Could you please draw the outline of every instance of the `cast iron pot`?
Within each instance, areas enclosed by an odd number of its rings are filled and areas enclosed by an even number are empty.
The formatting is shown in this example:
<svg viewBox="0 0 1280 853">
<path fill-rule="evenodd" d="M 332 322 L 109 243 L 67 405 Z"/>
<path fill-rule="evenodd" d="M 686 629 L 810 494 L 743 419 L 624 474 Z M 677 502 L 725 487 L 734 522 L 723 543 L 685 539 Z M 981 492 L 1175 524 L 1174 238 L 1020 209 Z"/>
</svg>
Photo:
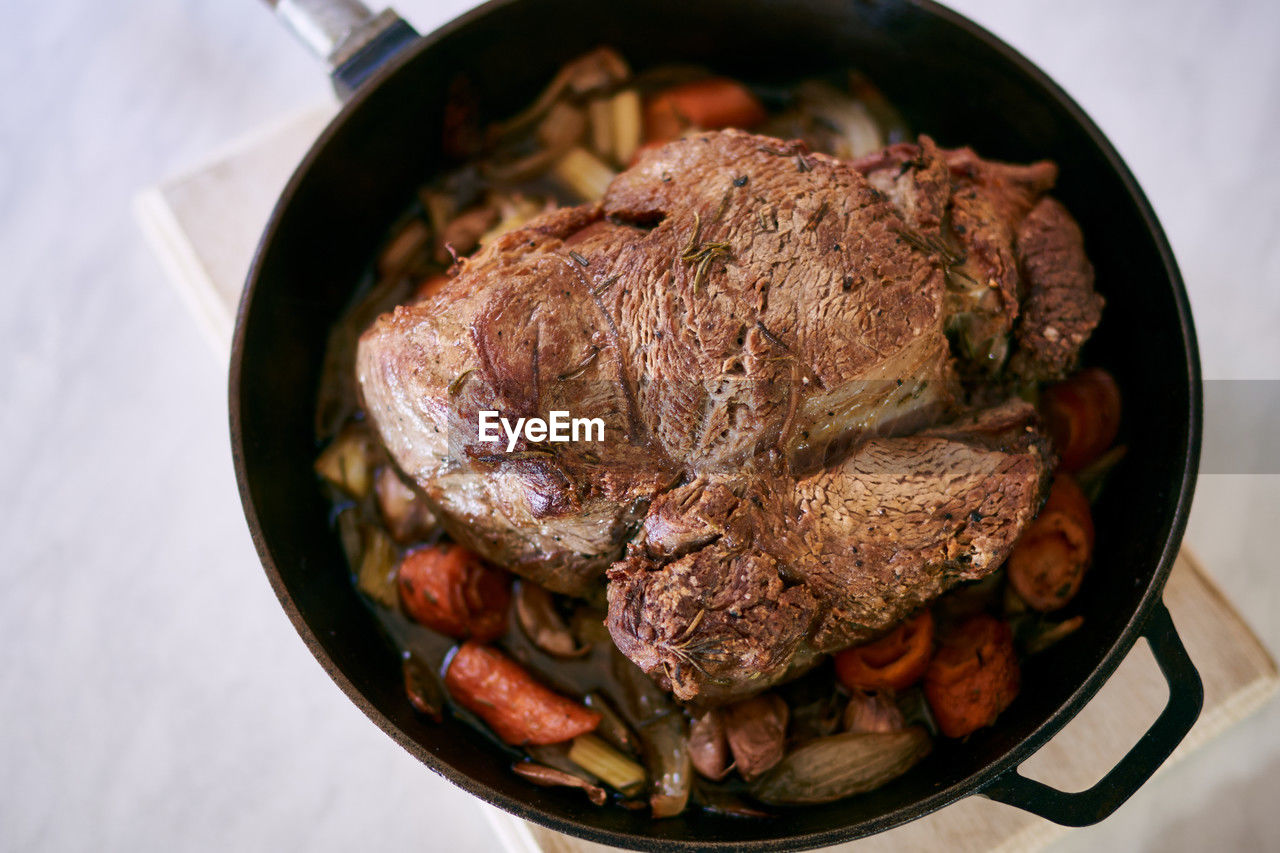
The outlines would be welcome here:
<svg viewBox="0 0 1280 853">
<path fill-rule="evenodd" d="M 659 850 L 796 849 L 835 843 L 889 829 L 969 795 L 984 795 L 1070 826 L 1095 823 L 1113 812 L 1157 769 L 1189 730 L 1202 705 L 1202 687 L 1160 597 L 1181 540 L 1197 468 L 1202 425 L 1198 357 L 1187 300 L 1172 253 L 1147 201 L 1112 146 L 1079 107 L 1029 61 L 965 18 L 924 0 L 650 0 L 640 3 L 603 3 L 598 0 L 496 0 L 421 38 L 392 14 L 373 18 L 351 0 L 340 1 L 347 22 L 308 31 L 330 59 L 336 84 L 349 100 L 298 168 L 273 213 L 249 275 L 237 322 L 230 371 L 230 410 L 234 459 L 247 520 L 270 582 L 300 635 L 334 681 L 386 733 L 451 782 L 509 812 L 570 834 L 617 846 Z M 959 742 L 940 740 L 931 756 L 904 777 L 872 793 L 828 805 L 797 809 L 776 820 L 731 819 L 698 812 L 660 821 L 621 808 L 594 808 L 577 792 L 536 787 L 510 773 L 509 762 L 464 723 L 433 724 L 412 711 L 402 688 L 399 662 L 357 597 L 312 469 L 317 386 L 328 333 L 393 220 L 411 204 L 415 188 L 444 165 L 438 151 L 444 93 L 454 76 L 464 71 L 480 94 L 488 117 L 507 115 L 529 102 L 565 61 L 601 44 L 612 45 L 639 68 L 663 61 L 694 61 L 751 81 L 793 80 L 811 72 L 856 66 L 883 88 L 915 128 L 948 145 L 971 144 L 984 156 L 1019 161 L 1050 157 L 1062 167 L 1057 195 L 1079 219 L 1108 306 L 1085 360 L 1112 370 L 1125 394 L 1123 441 L 1130 449 L 1096 507 L 1097 559 L 1075 608 L 1086 616 L 1083 628 L 1027 665 L 1021 694 L 995 725 Z M 1018 766 L 1084 707 L 1140 637 L 1145 637 L 1169 683 L 1169 703 L 1147 733 L 1096 786 L 1067 794 L 1019 775 Z M 296 18 L 336 0 L 279 0 L 281 11 Z"/>
</svg>

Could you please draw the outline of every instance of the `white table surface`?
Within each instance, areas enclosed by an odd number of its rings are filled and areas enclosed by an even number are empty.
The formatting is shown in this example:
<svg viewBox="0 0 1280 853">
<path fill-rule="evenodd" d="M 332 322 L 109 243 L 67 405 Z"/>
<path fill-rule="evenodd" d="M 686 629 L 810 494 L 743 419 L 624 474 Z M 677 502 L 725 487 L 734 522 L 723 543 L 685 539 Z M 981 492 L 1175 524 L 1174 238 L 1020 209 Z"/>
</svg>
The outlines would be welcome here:
<svg viewBox="0 0 1280 853">
<path fill-rule="evenodd" d="M 134 191 L 194 163 L 231 138 L 326 96 L 325 75 L 256 2 L 138 0 L 100 3 L 49 0 L 8 7 L 0 76 L 7 84 L 0 120 L 0 254 L 5 308 L 0 314 L 0 791 L 0 850 L 492 849 L 495 840 L 471 798 L 430 773 L 373 726 L 330 682 L 286 621 L 259 567 L 237 500 L 226 431 L 225 374 L 139 236 L 128 209 Z M 1169 2 L 963 0 L 954 4 L 1036 60 L 1085 106 L 1124 154 L 1164 221 L 1189 284 L 1208 378 L 1280 378 L 1280 172 L 1274 152 L 1280 127 L 1280 5 L 1270 0 Z M 1060 849 L 1255 849 L 1280 847 L 1280 703 L 1275 703 L 1148 787 L 1112 819 L 1063 841 Z M 1201 478 L 1188 538 L 1271 649 L 1280 648 L 1280 575 L 1271 541 L 1280 505 L 1280 477 L 1218 475 Z M 469 6 L 468 0 L 404 0 L 399 8 L 415 25 L 428 30 Z"/>
</svg>

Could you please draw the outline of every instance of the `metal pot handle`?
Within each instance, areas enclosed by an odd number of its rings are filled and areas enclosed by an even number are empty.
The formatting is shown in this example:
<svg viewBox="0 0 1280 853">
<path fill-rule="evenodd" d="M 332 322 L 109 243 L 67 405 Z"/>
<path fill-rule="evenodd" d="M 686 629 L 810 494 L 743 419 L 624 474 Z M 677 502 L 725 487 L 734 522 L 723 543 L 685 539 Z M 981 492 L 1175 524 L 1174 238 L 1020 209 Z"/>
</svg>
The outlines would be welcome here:
<svg viewBox="0 0 1280 853">
<path fill-rule="evenodd" d="M 1067 793 L 1021 775 L 1016 767 L 999 776 L 980 793 L 984 796 L 1024 810 L 1065 826 L 1085 826 L 1099 822 L 1109 816 L 1145 783 L 1179 745 L 1199 716 L 1204 696 L 1201 678 L 1186 652 L 1163 602 L 1157 602 L 1142 631 L 1169 686 L 1169 699 L 1163 711 L 1144 735 L 1115 766 L 1093 787 L 1079 793 Z"/>
<path fill-rule="evenodd" d="M 359 0 L 265 0 L 282 22 L 314 54 L 327 63 L 335 90 L 341 99 L 346 99 L 379 68 L 418 38 L 418 33 L 391 9 L 375 14 Z"/>
</svg>

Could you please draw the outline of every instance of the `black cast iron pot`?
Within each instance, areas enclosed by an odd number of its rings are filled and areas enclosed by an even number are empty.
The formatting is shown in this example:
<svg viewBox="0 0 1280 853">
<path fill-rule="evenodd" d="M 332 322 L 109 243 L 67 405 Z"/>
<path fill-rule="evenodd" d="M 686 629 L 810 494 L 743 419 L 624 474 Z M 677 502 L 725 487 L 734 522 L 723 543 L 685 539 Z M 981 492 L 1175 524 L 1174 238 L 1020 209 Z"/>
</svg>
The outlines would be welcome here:
<svg viewBox="0 0 1280 853">
<path fill-rule="evenodd" d="M 353 0 L 321 0 L 355 21 L 326 45 L 338 89 L 350 98 L 298 168 L 275 209 L 250 272 L 236 328 L 230 373 L 230 415 L 235 464 L 248 523 L 270 581 L 300 635 L 335 682 L 381 728 L 427 765 L 464 789 L 521 817 L 598 842 L 654 850 L 796 849 L 833 843 L 885 830 L 970 795 L 981 794 L 1071 826 L 1093 823 L 1109 815 L 1157 769 L 1192 726 L 1202 704 L 1202 687 L 1160 599 L 1190 507 L 1200 444 L 1201 404 L 1198 356 L 1186 296 L 1166 238 L 1131 174 L 1095 125 L 1051 80 L 1008 46 L 953 12 L 923 0 L 655 0 L 617 4 L 592 0 L 495 0 L 423 38 L 393 16 L 366 19 Z M 508 763 L 471 728 L 453 720 L 437 726 L 413 712 L 402 689 L 399 662 L 357 597 L 312 470 L 317 385 L 328 333 L 393 220 L 411 203 L 414 189 L 443 165 L 437 151 L 444 94 L 453 76 L 464 70 L 479 91 L 490 118 L 509 114 L 530 101 L 563 62 L 600 44 L 612 45 L 637 66 L 690 60 L 751 81 L 793 80 L 812 72 L 857 66 L 883 88 L 914 128 L 947 145 L 970 144 L 985 156 L 1020 161 L 1052 157 L 1062 168 L 1057 194 L 1079 220 L 1107 302 L 1104 321 L 1086 350 L 1086 361 L 1112 370 L 1125 394 L 1123 441 L 1131 447 L 1096 508 L 1097 559 L 1077 604 L 1085 626 L 1026 667 L 1021 695 L 994 725 L 961 742 L 941 741 L 928 759 L 899 780 L 868 794 L 833 804 L 788 811 L 783 819 L 754 821 L 698 813 L 660 821 L 619 808 L 593 808 L 578 792 L 538 788 L 510 773 Z M 1087 704 L 1139 637 L 1146 637 L 1170 685 L 1169 704 L 1140 742 L 1093 788 L 1069 795 L 1019 775 L 1018 766 Z M 279 0 L 281 10 L 296 17 L 302 2 Z"/>
</svg>

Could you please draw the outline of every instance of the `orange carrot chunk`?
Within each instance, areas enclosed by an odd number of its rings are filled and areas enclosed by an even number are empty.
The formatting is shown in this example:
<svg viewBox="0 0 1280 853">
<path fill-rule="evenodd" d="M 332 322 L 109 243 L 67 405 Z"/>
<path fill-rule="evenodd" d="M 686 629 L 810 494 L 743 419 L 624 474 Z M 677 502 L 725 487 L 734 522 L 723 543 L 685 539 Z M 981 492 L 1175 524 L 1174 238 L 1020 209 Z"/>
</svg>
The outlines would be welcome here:
<svg viewBox="0 0 1280 853">
<path fill-rule="evenodd" d="M 711 130 L 729 127 L 748 129 L 764 121 L 766 114 L 761 102 L 742 84 L 728 78 L 710 78 L 679 85 L 665 90 L 648 99 L 645 108 L 645 138 L 647 142 L 675 140 L 691 127 L 706 130 Z"/>
<path fill-rule="evenodd" d="M 476 554 L 458 545 L 447 543 L 416 550 L 405 556 L 398 570 L 398 584 L 401 602 L 407 614 L 416 621 L 442 633 L 460 639 L 470 637 L 482 642 L 494 639 L 505 633 L 510 599 L 510 576 L 505 572 L 488 565 Z"/>
<path fill-rule="evenodd" d="M 1041 400 L 1041 411 L 1060 458 L 1061 469 L 1072 472 L 1080 470 L 1110 447 L 1118 432 L 1121 414 L 1121 398 L 1119 388 L 1111 375 L 1101 368 L 1090 368 L 1046 389 Z"/>
<path fill-rule="evenodd" d="M 1078 591 L 1091 560 L 1095 535 L 1088 500 L 1070 475 L 1060 474 L 1055 477 L 1049 497 L 1037 518 L 1030 523 L 1016 544 L 1006 564 L 1010 583 L 1015 592 L 1032 608 L 1041 612 L 1056 610 L 1066 605 Z"/>
<path fill-rule="evenodd" d="M 841 683 L 850 690 L 876 691 L 881 689 L 904 690 L 923 677 L 933 651 L 934 621 L 931 611 L 925 609 L 878 640 L 842 651 L 835 656 L 836 674 Z"/>
<path fill-rule="evenodd" d="M 497 650 L 469 641 L 461 646 L 453 657 L 445 674 L 445 684 L 454 700 L 483 719 L 503 741 L 511 745 L 560 743 L 594 730 L 600 724 L 600 714 L 556 693 L 539 683 L 521 666 Z"/>
<path fill-rule="evenodd" d="M 1020 685 L 1020 674 L 1011 631 L 1008 624 L 985 613 L 971 618 L 945 635 L 924 676 L 924 692 L 940 732 L 947 737 L 959 738 L 991 724 L 1016 696 Z"/>
</svg>

